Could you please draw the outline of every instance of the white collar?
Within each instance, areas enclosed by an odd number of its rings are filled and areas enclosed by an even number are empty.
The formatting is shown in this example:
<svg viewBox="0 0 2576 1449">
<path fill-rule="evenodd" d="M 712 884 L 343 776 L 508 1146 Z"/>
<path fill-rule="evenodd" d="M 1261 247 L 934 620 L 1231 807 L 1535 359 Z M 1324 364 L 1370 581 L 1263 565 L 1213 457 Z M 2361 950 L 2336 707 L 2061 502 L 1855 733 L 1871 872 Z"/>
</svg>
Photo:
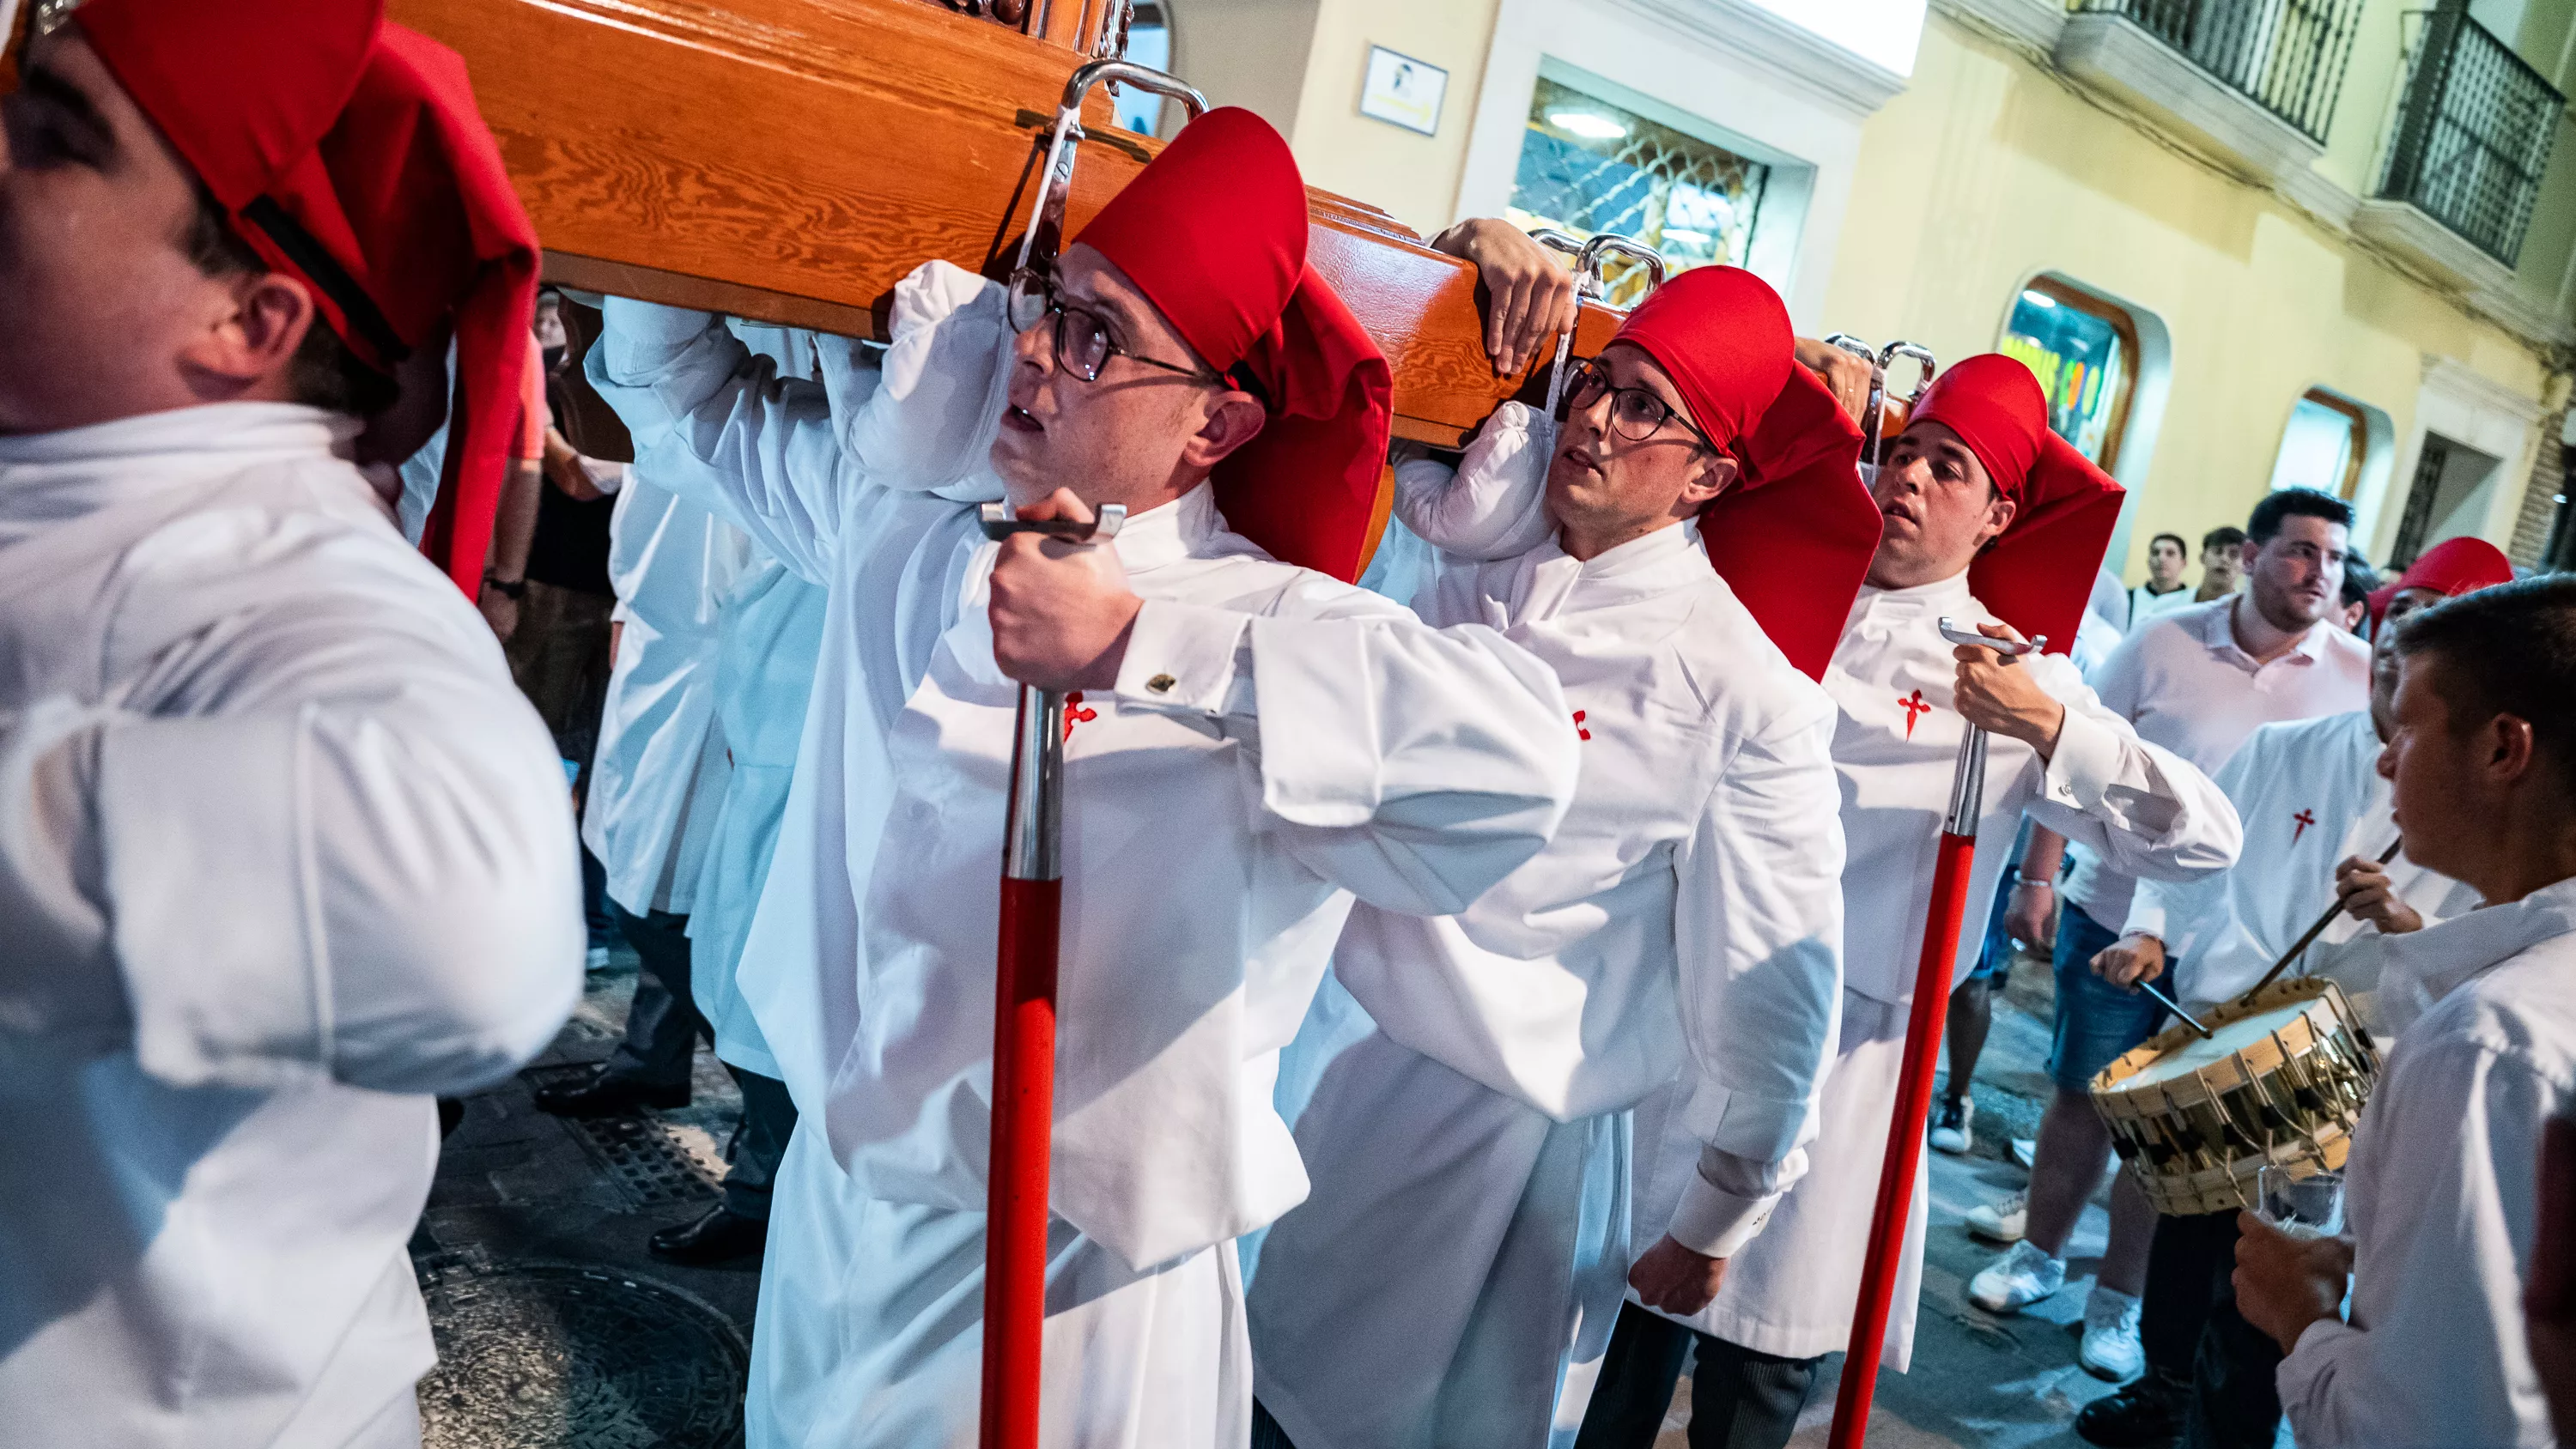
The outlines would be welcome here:
<svg viewBox="0 0 2576 1449">
<path fill-rule="evenodd" d="M 1113 541 L 1123 566 L 1132 572 L 1149 569 L 1185 558 L 1202 556 L 1215 551 L 1210 545 L 1229 531 L 1215 504 L 1211 485 L 1204 481 L 1182 496 L 1143 512 L 1130 515 Z"/>
<path fill-rule="evenodd" d="M 2202 644 L 2212 652 L 2251 664 L 2255 660 L 2235 639 L 2232 622 L 2233 610 L 2240 599 L 2252 607 L 2251 592 L 2231 594 L 2204 607 L 2208 616 L 2200 622 L 2199 634 Z M 2323 653 L 2325 636 L 2337 628 L 2322 618 L 2310 626 L 2275 663 L 2293 659 L 2312 663 Z"/>
<path fill-rule="evenodd" d="M 1518 590 L 1521 596 L 1515 615 L 1525 620 L 1544 619 L 1564 612 L 1616 606 L 1662 595 L 1717 578 L 1704 550 L 1698 521 L 1694 518 L 1663 527 L 1618 545 L 1587 560 L 1577 560 L 1563 551 L 1559 535 L 1553 535 L 1527 555 Z"/>
<path fill-rule="evenodd" d="M 0 467 L 161 464 L 185 457 L 201 457 L 220 467 L 234 467 L 247 457 L 292 453 L 342 457 L 364 425 L 355 418 L 300 404 L 235 401 L 140 414 L 82 427 L 21 435 L 0 435 Z"/>
<path fill-rule="evenodd" d="M 2534 891 L 2517 902 L 2480 908 L 2463 915 L 2390 940 L 2387 948 L 2422 984 L 2428 1001 L 2438 1001 L 2454 990 L 2544 940 L 2576 930 L 2576 877 Z"/>
</svg>

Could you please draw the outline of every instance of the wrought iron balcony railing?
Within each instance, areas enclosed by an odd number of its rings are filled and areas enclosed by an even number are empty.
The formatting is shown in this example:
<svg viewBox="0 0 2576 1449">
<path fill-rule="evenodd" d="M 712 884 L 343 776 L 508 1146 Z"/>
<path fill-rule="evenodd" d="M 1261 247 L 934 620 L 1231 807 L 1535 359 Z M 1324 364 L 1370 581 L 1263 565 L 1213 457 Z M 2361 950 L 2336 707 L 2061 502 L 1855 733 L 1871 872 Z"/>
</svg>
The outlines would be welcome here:
<svg viewBox="0 0 2576 1449">
<path fill-rule="evenodd" d="M 2398 121 L 2378 195 L 2411 203 L 2506 266 L 2515 265 L 2550 155 L 2566 99 L 2511 48 L 2468 16 L 2466 0 L 2442 0 L 2427 17 L 2410 65 Z"/>
<path fill-rule="evenodd" d="M 2364 0 L 2080 0 L 2079 11 L 2124 17 L 2203 70 L 2321 144 L 2327 136 Z"/>
</svg>

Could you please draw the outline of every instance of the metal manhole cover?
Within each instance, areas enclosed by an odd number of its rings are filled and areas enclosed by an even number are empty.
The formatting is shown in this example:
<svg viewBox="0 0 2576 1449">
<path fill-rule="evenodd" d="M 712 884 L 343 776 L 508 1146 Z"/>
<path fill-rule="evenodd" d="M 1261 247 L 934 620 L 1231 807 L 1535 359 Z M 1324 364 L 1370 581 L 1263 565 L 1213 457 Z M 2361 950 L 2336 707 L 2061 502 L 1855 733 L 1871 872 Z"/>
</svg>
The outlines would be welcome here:
<svg viewBox="0 0 2576 1449">
<path fill-rule="evenodd" d="M 422 1278 L 440 1361 L 418 1384 L 426 1449 L 724 1449 L 739 1442 L 749 1352 L 742 1336 L 722 1314 L 690 1294 L 647 1278 L 567 1264 L 523 1263 L 482 1270 L 456 1264 L 433 1269 Z"/>
</svg>

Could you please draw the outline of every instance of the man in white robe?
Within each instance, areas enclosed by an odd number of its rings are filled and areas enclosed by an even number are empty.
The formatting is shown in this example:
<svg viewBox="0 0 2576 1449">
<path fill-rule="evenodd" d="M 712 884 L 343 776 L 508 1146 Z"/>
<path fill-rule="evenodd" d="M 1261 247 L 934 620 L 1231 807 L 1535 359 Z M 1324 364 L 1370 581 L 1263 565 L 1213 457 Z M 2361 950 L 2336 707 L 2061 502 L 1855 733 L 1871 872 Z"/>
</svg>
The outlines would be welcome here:
<svg viewBox="0 0 2576 1449">
<path fill-rule="evenodd" d="M 472 603 L 523 363 L 537 252 L 451 55 L 363 6 L 248 8 L 100 0 L 33 44 L 26 87 L 0 102 L 10 153 L 0 172 L 0 936 L 0 1103 L 15 1139 L 0 1157 L 0 1442 L 86 1449 L 399 1449 L 420 1441 L 413 1382 L 435 1360 L 406 1245 L 429 1191 L 439 1138 L 433 1100 L 503 1079 L 551 1039 L 579 993 L 582 947 L 571 814 L 550 739 Z M 402 457 L 438 417 L 450 324 L 473 402 L 457 416 L 434 565 L 405 543 L 361 462 Z M 281 216 L 335 217 L 343 188 L 368 204 L 330 243 L 280 251 Z M 429 369 L 394 371 L 402 345 Z"/>
<path fill-rule="evenodd" d="M 2420 612 L 2398 634 L 2400 673 L 2381 770 L 2389 777 L 2406 856 L 2479 892 L 2483 907 L 2386 943 L 2390 971 L 2420 985 L 2431 1005 L 2384 1046 L 2383 1069 L 2354 1133 L 2345 1172 L 2345 1236 L 2302 1240 L 2243 1215 L 2232 1283 L 2239 1312 L 2286 1351 L 2275 1380 L 2294 1435 L 2305 1449 L 2432 1445 L 2543 1446 L 2557 1443 L 2527 1343 L 2522 1278 L 2534 1258 L 2535 1170 L 2544 1125 L 2576 1108 L 2576 743 L 2565 701 L 2576 696 L 2576 581 L 2560 574 L 2483 589 Z"/>
<path fill-rule="evenodd" d="M 1572 1440 L 1632 1267 L 1642 1288 L 1696 1306 L 1800 1173 L 1817 1082 L 1834 1036 L 1842 849 L 1829 751 L 1832 705 L 1776 642 L 1793 622 L 1829 639 L 1867 555 L 1870 512 L 1852 470 L 1858 438 L 1815 377 L 1795 368 L 1786 308 L 1752 273 L 1707 267 L 1671 281 L 1633 313 L 1609 348 L 1575 377 L 1564 427 L 1514 404 L 1488 423 L 1455 475 L 1437 463 L 1408 464 L 1399 476 L 1402 517 L 1443 554 L 1417 606 L 1431 623 L 1489 622 L 1555 670 L 1583 736 L 1583 769 L 1573 808 L 1549 847 L 1464 912 L 1435 919 L 1360 907 L 1335 953 L 1335 973 L 1375 1026 L 1331 1056 L 1295 1129 L 1316 1191 L 1266 1237 L 1249 1305 L 1264 1439 L 1305 1449 L 1474 1445 L 1531 1449 Z M 1670 1134 L 1689 1143 L 1662 1212 L 1627 1238 L 1632 1107 L 1679 1074 L 1688 1084 Z M 1745 499 L 1806 510 L 1813 527 L 1764 530 L 1764 547 L 1812 566 L 1741 599 L 1701 540 L 1746 532 L 1730 506 Z M 1837 506 L 1864 526 L 1857 540 L 1833 535 Z M 1796 463 L 1775 470 L 1781 438 L 1797 443 Z"/>
<path fill-rule="evenodd" d="M 996 885 L 1018 680 L 1080 691 L 1070 716 L 1051 1266 L 1041 1433 L 1049 1445 L 1242 1443 L 1251 1390 L 1230 1238 L 1285 1211 L 1306 1189 L 1291 1139 L 1269 1107 L 1270 1079 L 1354 898 L 1426 912 L 1457 909 L 1542 846 L 1571 793 L 1578 741 L 1552 677 L 1489 630 L 1430 630 L 1397 607 L 1275 554 L 1355 573 L 1385 446 L 1387 373 L 1345 309 L 1303 266 L 1305 196 L 1283 142 L 1247 112 L 1220 109 L 1193 122 L 1084 232 L 1051 276 L 1028 277 L 1009 368 L 996 366 L 1009 321 L 990 285 L 935 265 L 899 287 L 888 383 L 850 410 L 776 387 L 700 324 L 617 303 L 593 373 L 650 450 L 668 444 L 708 461 L 697 476 L 781 560 L 832 589 L 822 659 L 783 832 L 739 978 L 802 1114 L 776 1192 L 749 1411 L 753 1444 L 968 1445 L 977 1427 Z M 993 467 L 1027 517 L 1125 502 L 1131 516 L 1114 542 L 983 545 L 972 514 L 986 438 Z M 764 945 L 773 931 L 812 969 L 771 971 Z M 961 400 L 947 427 L 906 426 Z"/>
<path fill-rule="evenodd" d="M 2398 677 L 2394 627 L 2383 627 L 2373 647 L 2371 701 L 2365 710 L 2259 726 L 2216 773 L 2258 846 L 2226 873 L 2189 882 L 2142 881 L 2108 967 L 2154 979 L 2170 968 L 2176 992 L 2197 1014 L 2252 989 L 2327 907 L 2341 900 L 2345 911 L 2304 954 L 2296 972 L 2337 978 L 2383 1040 L 2394 1035 L 2422 1009 L 2422 984 L 2386 971 L 2393 940 L 2479 905 L 2472 889 L 2402 856 L 2383 866 L 2378 858 L 2397 837 L 2391 785 L 2378 773 Z M 2273 1385 L 2280 1351 L 2236 1312 L 2228 1281 L 2238 1236 L 2235 1212 L 2158 1217 L 2139 1329 L 2147 1371 L 2117 1394 L 2085 1406 L 2076 1423 L 2078 1436 L 2112 1449 L 2184 1435 L 2198 1449 L 2265 1449 L 2277 1433 L 2282 1410 Z M 2460 538 L 2432 549 L 2395 585 L 2385 613 L 2388 624 L 2452 595 L 2512 581 L 2512 566 L 2484 540 Z"/>
<path fill-rule="evenodd" d="M 2144 876 L 2179 877 L 2215 871 L 2236 858 L 2238 819 L 2209 779 L 2177 756 L 2141 741 L 2127 721 L 2100 705 L 2062 651 L 2083 613 L 2120 503 L 2119 487 L 2048 430 L 2044 396 L 2024 363 L 1991 353 L 1954 364 L 1914 412 L 1872 481 L 1884 531 L 1823 683 L 1838 710 L 1832 749 L 1849 860 L 1840 880 L 1846 948 L 1839 1047 L 1825 1086 L 1810 1168 L 1701 1314 L 1658 1316 L 1630 1307 L 1583 1444 L 1646 1449 L 1696 1329 L 1692 1441 L 1774 1449 L 1787 1443 L 1825 1355 L 1848 1342 L 1887 1145 L 1941 831 L 1964 727 L 1973 722 L 1991 735 L 1978 841 L 1950 988 L 1973 967 L 1998 878 L 2025 812 Z M 1926 1176 L 1917 1173 L 1882 1361 L 1899 1373 L 1908 1368 L 1924 1244 Z M 2016 660 L 1941 639 L 1944 617 L 2003 639 L 2045 634 L 2053 651 Z"/>
</svg>

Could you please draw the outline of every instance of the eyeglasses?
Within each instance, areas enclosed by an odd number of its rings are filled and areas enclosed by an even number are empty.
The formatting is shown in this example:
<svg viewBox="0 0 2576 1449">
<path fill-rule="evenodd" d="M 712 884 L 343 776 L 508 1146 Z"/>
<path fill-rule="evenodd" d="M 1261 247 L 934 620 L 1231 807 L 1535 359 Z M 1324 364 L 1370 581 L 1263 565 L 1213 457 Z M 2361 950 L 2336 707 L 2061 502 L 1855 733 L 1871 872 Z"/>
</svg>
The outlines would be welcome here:
<svg viewBox="0 0 2576 1449">
<path fill-rule="evenodd" d="M 1699 429 L 1680 417 L 1669 403 L 1644 388 L 1616 386 L 1596 361 L 1582 364 L 1564 395 L 1564 416 L 1592 407 L 1606 393 L 1611 398 L 1610 421 L 1612 429 L 1628 441 L 1647 442 L 1668 423 L 1681 427 L 1702 445 L 1714 450 L 1716 445 Z"/>
<path fill-rule="evenodd" d="M 1056 364 L 1084 382 L 1096 381 L 1108 358 L 1118 356 L 1198 381 L 1229 387 L 1234 385 L 1222 374 L 1147 357 L 1130 350 L 1116 342 L 1108 320 L 1088 309 L 1066 302 L 1050 275 L 1033 268 L 1021 268 L 1012 273 L 1007 292 L 1008 319 L 1016 332 L 1026 332 L 1050 316 L 1054 319 L 1054 349 Z"/>
</svg>

